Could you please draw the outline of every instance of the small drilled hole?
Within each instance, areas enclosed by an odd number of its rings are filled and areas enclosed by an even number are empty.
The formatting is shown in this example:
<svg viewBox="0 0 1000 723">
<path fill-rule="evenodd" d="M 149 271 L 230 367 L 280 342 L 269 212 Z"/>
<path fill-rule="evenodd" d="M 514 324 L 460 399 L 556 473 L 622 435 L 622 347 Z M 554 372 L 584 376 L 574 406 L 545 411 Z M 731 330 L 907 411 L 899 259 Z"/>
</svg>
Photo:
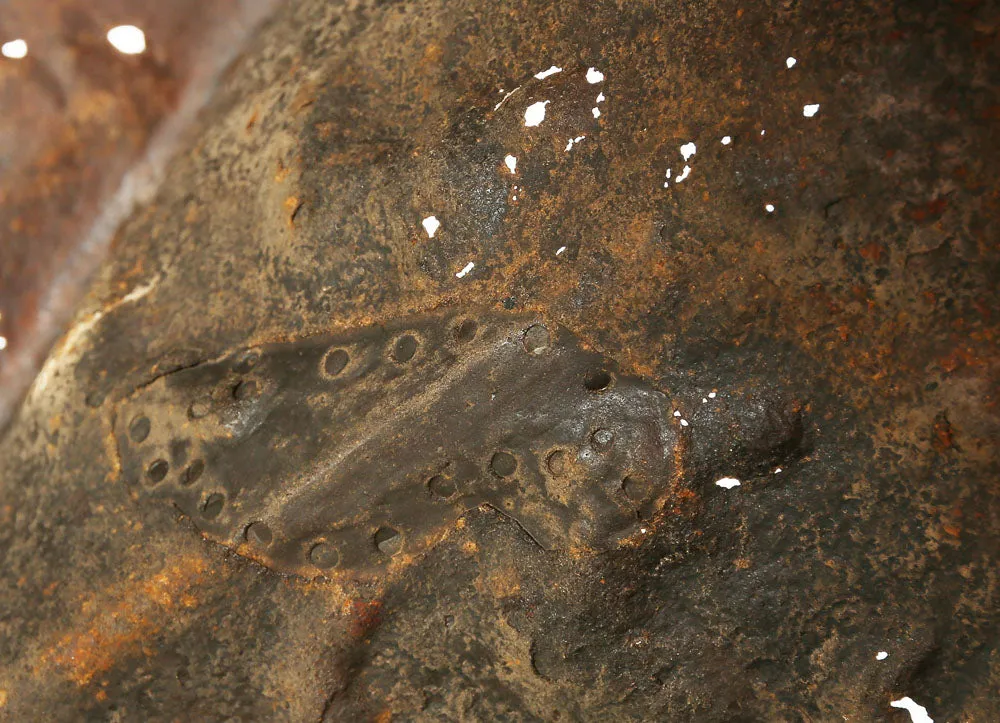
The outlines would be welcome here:
<svg viewBox="0 0 1000 723">
<path fill-rule="evenodd" d="M 448 498 L 455 494 L 457 488 L 454 482 L 441 475 L 437 475 L 428 480 L 428 487 L 431 493 L 435 496 L 444 499 Z"/>
<path fill-rule="evenodd" d="M 150 464 L 146 471 L 147 478 L 152 484 L 156 484 L 164 480 L 169 471 L 169 465 L 167 461 L 162 459 L 159 459 Z"/>
<path fill-rule="evenodd" d="M 541 354 L 549 347 L 550 341 L 550 336 L 546 327 L 542 324 L 536 324 L 531 326 L 525 331 L 522 342 L 526 351 L 533 354 Z"/>
<path fill-rule="evenodd" d="M 246 353 L 234 363 L 233 371 L 238 374 L 246 374 L 256 366 L 260 359 L 260 353 L 257 351 L 251 351 Z"/>
<path fill-rule="evenodd" d="M 336 349 L 329 352 L 326 356 L 324 363 L 324 371 L 329 376 L 335 376 L 341 373 L 347 365 L 349 361 L 349 355 L 344 349 Z"/>
<path fill-rule="evenodd" d="M 340 558 L 340 554 L 336 547 L 326 542 L 319 542 L 311 548 L 308 555 L 310 562 L 320 568 L 327 569 L 335 567 L 339 564 Z"/>
<path fill-rule="evenodd" d="M 604 370 L 599 370 L 587 374 L 584 380 L 584 385 L 587 390 L 596 392 L 607 389 L 612 384 L 612 378 L 611 374 Z"/>
<path fill-rule="evenodd" d="M 612 431 L 605 429 L 596 429 L 591 437 L 591 441 L 594 448 L 600 451 L 606 451 L 611 449 L 614 443 L 615 437 Z"/>
<path fill-rule="evenodd" d="M 561 450 L 556 450 L 548 456 L 546 464 L 551 474 L 558 476 L 565 474 L 567 465 L 567 456 L 565 452 Z"/>
<path fill-rule="evenodd" d="M 245 534 L 246 540 L 252 544 L 262 547 L 268 547 L 273 540 L 273 535 L 267 524 L 263 522 L 253 522 L 247 528 Z"/>
<path fill-rule="evenodd" d="M 490 466 L 492 471 L 497 475 L 501 477 L 506 477 L 511 475 L 517 470 L 517 461 L 515 457 L 508 452 L 501 451 L 496 453 L 491 460 Z"/>
<path fill-rule="evenodd" d="M 133 443 L 141 443 L 147 439 L 151 430 L 151 424 L 149 419 L 144 416 L 137 416 L 131 423 L 129 429 L 129 436 Z"/>
<path fill-rule="evenodd" d="M 649 484 L 643 479 L 631 476 L 627 476 L 622 483 L 622 490 L 629 499 L 635 502 L 639 502 L 645 499 L 649 493 Z"/>
<path fill-rule="evenodd" d="M 189 419 L 199 419 L 208 415 L 211 410 L 211 403 L 207 400 L 195 400 L 190 406 L 188 412 Z"/>
<path fill-rule="evenodd" d="M 233 390 L 233 397 L 238 400 L 242 401 L 250 399 L 258 395 L 258 386 L 256 381 L 252 380 L 245 380 L 238 383 Z"/>
<path fill-rule="evenodd" d="M 391 527 L 385 526 L 379 528 L 374 535 L 373 539 L 376 546 L 382 554 L 389 556 L 393 556 L 398 553 L 401 548 L 402 542 L 402 537 L 397 530 Z"/>
<path fill-rule="evenodd" d="M 218 517 L 223 510 L 225 499 L 222 494 L 211 494 L 206 500 L 202 508 L 202 512 L 203 516 L 210 519 Z"/>
<path fill-rule="evenodd" d="M 194 484 L 202 475 L 205 468 L 205 464 L 203 460 L 198 459 L 193 461 L 184 472 L 182 476 L 182 484 L 186 486 Z"/>
<path fill-rule="evenodd" d="M 476 321 L 472 319 L 465 319 L 456 326 L 454 332 L 454 337 L 458 342 L 465 343 L 472 341 L 476 335 L 478 329 L 478 325 Z"/>
<path fill-rule="evenodd" d="M 398 339 L 394 346 L 392 355 L 395 360 L 400 363 L 406 362 L 412 359 L 417 349 L 417 340 L 411 335 L 405 335 Z"/>
</svg>

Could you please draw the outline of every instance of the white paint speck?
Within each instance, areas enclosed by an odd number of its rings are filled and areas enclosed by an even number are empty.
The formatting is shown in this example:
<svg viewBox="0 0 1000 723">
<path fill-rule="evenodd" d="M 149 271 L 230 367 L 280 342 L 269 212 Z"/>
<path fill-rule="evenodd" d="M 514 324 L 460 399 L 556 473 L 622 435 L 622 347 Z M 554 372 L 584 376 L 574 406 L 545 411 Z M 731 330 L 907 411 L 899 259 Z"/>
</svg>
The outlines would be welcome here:
<svg viewBox="0 0 1000 723">
<path fill-rule="evenodd" d="M 473 262 L 468 262 L 463 269 L 456 273 L 455 276 L 460 279 L 464 277 L 473 270 L 475 265 Z"/>
<path fill-rule="evenodd" d="M 115 49 L 124 54 L 132 55 L 144 53 L 146 46 L 146 40 L 144 32 L 138 27 L 131 25 L 117 26 L 108 31 L 107 36 L 108 41 Z"/>
<path fill-rule="evenodd" d="M 588 83 L 592 84 L 601 83 L 604 79 L 604 74 L 595 68 L 592 67 L 587 69 L 586 78 Z"/>
<path fill-rule="evenodd" d="M 601 91 L 597 97 L 595 102 L 598 103 L 602 102 L 606 100 L 605 95 Z"/>
<path fill-rule="evenodd" d="M 933 723 L 933 719 L 930 718 L 925 707 L 919 705 L 908 696 L 895 701 L 890 702 L 890 707 L 906 709 L 910 715 L 912 723 Z"/>
<path fill-rule="evenodd" d="M 730 145 L 732 141 L 732 140 L 731 136 L 726 135 L 728 136 L 724 136 L 721 140 L 722 145 Z"/>
<path fill-rule="evenodd" d="M 529 106 L 524 112 L 525 127 L 535 127 L 541 124 L 545 118 L 546 112 L 546 105 L 551 101 L 538 101 Z"/>
<path fill-rule="evenodd" d="M 687 427 L 689 424 L 686 419 L 681 419 L 680 422 L 681 426 Z"/>
<path fill-rule="evenodd" d="M 6 349 L 8 344 L 6 337 L 2 336 L 0 336 L 0 351 L 2 351 Z"/>
<path fill-rule="evenodd" d="M 575 144 L 579 144 L 586 136 L 582 134 L 581 136 L 574 138 L 569 139 L 568 143 L 564 150 L 567 152 L 571 150 Z"/>
<path fill-rule="evenodd" d="M 436 216 L 431 215 L 422 220 L 422 224 L 429 238 L 433 238 L 435 234 L 441 225 Z"/>
<path fill-rule="evenodd" d="M 708 397 L 712 399 L 716 398 L 717 394 L 717 393 L 713 391 L 714 392 L 709 393 Z"/>
<path fill-rule="evenodd" d="M 562 72 L 562 69 L 554 65 L 547 69 L 535 74 L 535 78 L 539 79 L 543 79 L 552 75 Z"/>
<path fill-rule="evenodd" d="M 592 113 L 595 119 L 600 117 L 601 113 L 601 111 L 596 107 L 592 108 Z"/>
<path fill-rule="evenodd" d="M 682 416 L 680 411 L 678 410 L 673 412 L 673 416 L 676 417 L 680 417 Z"/>
<path fill-rule="evenodd" d="M 681 154 L 684 161 L 687 161 L 695 154 L 697 150 L 696 146 L 694 142 L 689 142 L 682 145 L 679 150 Z"/>
<path fill-rule="evenodd" d="M 715 484 L 720 487 L 727 489 L 731 489 L 741 485 L 741 483 L 738 479 L 729 477 L 725 477 L 716 481 Z"/>
<path fill-rule="evenodd" d="M 885 659 L 889 656 L 888 652 L 884 651 L 879 651 L 876 655 L 876 660 L 880 661 Z"/>
<path fill-rule="evenodd" d="M 509 154 L 505 157 L 504 161 L 511 174 L 516 174 L 517 158 L 514 156 Z"/>
<path fill-rule="evenodd" d="M 138 300 L 144 297 L 154 288 L 158 285 L 161 278 L 159 275 L 145 283 L 138 285 L 120 299 L 115 305 L 130 303 Z M 111 309 L 108 306 L 106 310 Z"/>
<path fill-rule="evenodd" d="M 507 100 L 510 97 L 518 90 L 521 88 L 518 86 L 503 97 L 500 102 L 495 105 L 494 111 L 497 111 Z M 500 92 L 503 92 L 502 88 Z"/>
<path fill-rule="evenodd" d="M 769 203 L 765 205 L 765 209 L 767 213 L 773 213 L 775 210 L 775 205 Z"/>
<path fill-rule="evenodd" d="M 22 39 L 17 39 L 4 43 L 0 48 L 0 52 L 5 57 L 12 59 L 22 59 L 27 56 L 28 48 L 27 43 Z"/>
<path fill-rule="evenodd" d="M 820 107 L 820 104 L 806 104 L 803 108 L 803 116 L 809 118 L 810 118 L 816 115 Z"/>
<path fill-rule="evenodd" d="M 679 183 L 685 180 L 689 177 L 691 170 L 690 166 L 685 165 L 680 174 L 678 174 L 675 180 L 675 183 Z"/>
<path fill-rule="evenodd" d="M 567 246 L 561 246 L 555 253 L 555 255 L 559 256 L 560 255 L 567 250 Z"/>
<path fill-rule="evenodd" d="M 797 60 L 793 57 L 788 57 L 785 62 L 786 66 L 786 68 L 791 69 L 797 62 Z"/>
</svg>

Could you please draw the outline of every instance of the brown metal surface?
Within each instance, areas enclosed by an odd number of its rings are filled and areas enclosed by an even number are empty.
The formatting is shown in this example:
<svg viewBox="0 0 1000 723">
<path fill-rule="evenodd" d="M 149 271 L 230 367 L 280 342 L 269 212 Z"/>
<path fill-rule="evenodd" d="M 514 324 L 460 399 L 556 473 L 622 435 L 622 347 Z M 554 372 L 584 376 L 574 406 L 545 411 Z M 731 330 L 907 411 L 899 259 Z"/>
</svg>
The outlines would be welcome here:
<svg viewBox="0 0 1000 723">
<path fill-rule="evenodd" d="M 8 342 L 0 357 L 0 429 L 68 320 L 102 259 L 117 227 L 136 203 L 149 199 L 182 133 L 216 85 L 217 76 L 239 50 L 245 38 L 273 4 L 272 0 L 181 0 L 161 3 L 124 0 L 5 0 L 0 5 L 0 44 L 19 37 L 28 43 L 28 55 L 22 59 L 0 58 L 0 213 L 0 333 Z M 105 37 L 110 27 L 134 23 L 146 32 L 147 52 L 132 56 L 117 52 Z"/>
<path fill-rule="evenodd" d="M 422 720 L 907 721 L 892 702 L 910 695 L 937 721 L 1000 720 L 1000 560 L 998 152 L 1000 7 L 990 2 L 689 3 L 576 1 L 334 3 L 304 0 L 286 4 L 231 71 L 154 198 L 130 216 L 68 334 L 49 356 L 0 445 L 0 711 L 15 720 Z M 265 522 L 334 534 L 346 517 L 367 533 L 344 543 L 382 554 L 392 510 L 421 508 L 431 490 L 425 444 L 474 457 L 491 495 L 518 474 L 488 476 L 493 456 L 504 449 L 527 469 L 549 448 L 540 408 L 556 421 L 585 419 L 557 470 L 610 441 L 598 430 L 669 429 L 683 444 L 636 435 L 613 472 L 624 510 L 632 465 L 679 450 L 648 482 L 659 495 L 638 531 L 602 545 L 540 545 L 531 526 L 568 514 L 562 530 L 593 528 L 592 506 L 559 504 L 559 489 L 532 482 L 498 502 L 422 519 L 431 530 L 404 563 L 322 574 L 253 552 L 250 522 Z M 416 319 L 468 319 L 525 334 L 538 322 L 574 341 L 537 371 L 491 350 L 476 352 L 489 370 L 464 377 L 445 364 L 420 368 L 441 399 L 510 399 L 502 413 L 459 412 L 422 391 L 401 392 L 392 377 L 333 396 L 308 348 L 347 348 L 360 335 L 422 334 Z M 597 430 L 584 357 L 670 404 L 652 411 L 626 399 Z M 180 482 L 194 448 L 224 460 L 193 493 Z M 542 486 L 546 512 L 496 509 Z M 234 526 L 216 530 L 200 516 L 222 494 Z M 579 500 L 608 480 L 579 474 L 562 491 Z M 269 405 L 247 437 L 251 378 Z M 207 417 L 191 411 L 203 376 L 213 378 Z M 270 350 L 259 376 L 239 365 L 248 349 Z M 161 497 L 136 483 L 138 470 L 164 485 Z M 388 365 L 396 346 L 372 342 Z M 531 430 L 522 447 L 498 444 Z M 258 430 L 278 445 L 249 444 Z"/>
</svg>

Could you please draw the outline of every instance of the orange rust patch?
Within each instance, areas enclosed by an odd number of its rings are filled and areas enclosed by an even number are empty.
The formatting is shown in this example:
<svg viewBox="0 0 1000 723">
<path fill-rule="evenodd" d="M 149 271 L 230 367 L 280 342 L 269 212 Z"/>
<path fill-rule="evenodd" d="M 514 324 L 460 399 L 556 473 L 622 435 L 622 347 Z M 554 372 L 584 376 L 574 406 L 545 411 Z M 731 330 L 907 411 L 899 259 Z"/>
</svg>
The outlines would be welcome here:
<svg viewBox="0 0 1000 723">
<path fill-rule="evenodd" d="M 881 260 L 883 253 L 883 247 L 876 242 L 872 241 L 862 247 L 859 251 L 860 255 L 867 260 L 878 262 Z"/>
<path fill-rule="evenodd" d="M 304 204 L 296 196 L 291 196 L 286 199 L 284 204 L 289 213 L 288 218 L 288 224 L 290 228 L 295 229 L 295 218 Z"/>
<path fill-rule="evenodd" d="M 942 215 L 948 204 L 948 200 L 942 197 L 933 200 L 927 203 L 914 207 L 909 210 L 910 217 L 916 222 L 921 223 L 936 220 Z"/>
<path fill-rule="evenodd" d="M 355 638 L 362 638 L 381 624 L 383 617 L 383 603 L 379 600 L 370 601 L 358 599 L 350 601 L 351 624 L 348 633 Z"/>
<path fill-rule="evenodd" d="M 85 619 L 77 624 L 72 631 L 63 635 L 41 655 L 41 664 L 35 668 L 44 677 L 50 666 L 60 669 L 79 686 L 85 686 L 96 676 L 112 668 L 118 660 L 141 651 L 143 641 L 156 634 L 173 619 L 178 608 L 192 608 L 199 602 L 193 590 L 204 581 L 209 563 L 202 557 L 186 557 L 164 568 L 151 577 L 126 581 L 110 594 L 100 598 L 92 597 L 84 600 L 81 606 Z"/>
<path fill-rule="evenodd" d="M 331 135 L 334 128 L 333 123 L 326 121 L 318 123 L 314 126 L 317 137 L 321 140 L 327 140 Z"/>
<path fill-rule="evenodd" d="M 195 205 L 190 205 L 185 214 L 185 223 L 189 225 L 196 223 L 199 219 L 200 214 L 199 211 L 200 211 L 199 207 Z"/>
<path fill-rule="evenodd" d="M 944 414 L 940 414 L 935 418 L 933 427 L 932 440 L 932 446 L 939 454 L 955 448 L 954 433 L 949 421 Z"/>
<path fill-rule="evenodd" d="M 512 565 L 508 565 L 501 568 L 486 578 L 486 582 L 490 591 L 495 598 L 506 598 L 513 597 L 519 594 L 521 590 L 521 583 L 519 574 L 516 568 Z"/>
<path fill-rule="evenodd" d="M 278 158 L 277 164 L 278 168 L 274 177 L 275 182 L 280 183 L 284 182 L 290 173 L 290 168 L 286 166 L 282 160 Z"/>
<path fill-rule="evenodd" d="M 697 493 L 692 490 L 686 489 L 679 489 L 674 495 L 673 502 L 673 506 L 669 508 L 669 513 L 673 515 L 691 517 L 697 512 L 700 499 Z"/>
</svg>

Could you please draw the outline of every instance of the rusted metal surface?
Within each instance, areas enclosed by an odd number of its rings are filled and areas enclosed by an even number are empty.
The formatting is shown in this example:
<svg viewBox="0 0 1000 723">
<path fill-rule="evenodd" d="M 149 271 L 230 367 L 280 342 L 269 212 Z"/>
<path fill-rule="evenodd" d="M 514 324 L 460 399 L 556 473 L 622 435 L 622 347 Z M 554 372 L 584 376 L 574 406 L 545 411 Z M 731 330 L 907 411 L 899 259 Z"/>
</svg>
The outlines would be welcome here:
<svg viewBox="0 0 1000 723">
<path fill-rule="evenodd" d="M 246 36 L 274 3 L 270 0 L 183 0 L 161 3 L 120 0 L 6 0 L 0 4 L 0 44 L 18 38 L 25 40 L 29 51 L 23 59 L 0 58 L 0 161 L 0 335 L 8 342 L 0 354 L 0 424 L 2 428 L 79 301 L 106 252 L 114 232 L 136 202 L 148 201 L 184 130 L 215 87 L 218 76 L 242 45 Z M 131 56 L 117 52 L 105 37 L 108 29 L 121 24 L 137 24 L 146 32 L 147 52 Z"/>
<path fill-rule="evenodd" d="M 49 357 L 1 445 L 0 705 L 13 719 L 478 720 L 905 721 L 908 714 L 889 703 L 910 695 L 936 720 L 1000 720 L 997 563 L 1000 554 L 997 189 L 998 9 L 994 3 L 654 3 L 556 2 L 337 4 L 306 0 L 285 5 L 215 96 L 188 151 L 172 165 L 156 198 L 133 214 L 66 337 Z M 531 530 L 601 530 L 593 504 L 564 505 L 542 470 L 524 486 L 543 506 L 504 510 L 506 477 L 488 471 L 499 449 L 533 473 L 562 420 L 584 420 L 565 445 L 573 464 L 613 427 L 632 443 L 592 480 L 583 467 L 564 488 L 569 500 L 602 499 L 591 484 L 611 481 L 615 514 L 626 509 L 631 471 L 646 471 L 654 505 L 628 534 L 593 544 L 550 544 Z M 403 531 L 398 563 L 323 568 L 253 550 L 249 522 L 267 522 L 272 543 L 292 527 L 302 549 L 348 520 L 365 532 L 345 544 L 397 559 L 379 532 L 395 509 L 422 509 L 449 442 L 471 459 L 490 504 L 416 514 L 417 533 Z M 405 330 L 447 350 L 446 321 L 462 318 L 520 341 L 539 322 L 553 333 L 553 354 L 510 356 L 489 345 L 455 368 L 433 354 L 410 376 L 384 377 Z M 381 369 L 327 394 L 327 352 L 367 348 Z M 624 382 L 621 404 L 597 403 L 609 426 L 588 415 L 602 393 L 591 365 Z M 247 443 L 251 378 L 266 408 L 255 431 L 283 443 L 274 448 Z M 458 393 L 512 400 L 496 414 L 455 407 Z M 222 494 L 232 524 L 216 529 L 205 519 L 207 495 Z M 180 483 L 196 448 L 207 460 L 196 491 Z M 256 348 L 259 371 L 237 365 Z M 503 445 L 528 430 L 522 451 Z M 550 399 L 552 428 L 537 422 Z M 169 444 L 190 441 L 182 462 Z M 660 401 L 637 405 L 637 390 Z"/>
</svg>

